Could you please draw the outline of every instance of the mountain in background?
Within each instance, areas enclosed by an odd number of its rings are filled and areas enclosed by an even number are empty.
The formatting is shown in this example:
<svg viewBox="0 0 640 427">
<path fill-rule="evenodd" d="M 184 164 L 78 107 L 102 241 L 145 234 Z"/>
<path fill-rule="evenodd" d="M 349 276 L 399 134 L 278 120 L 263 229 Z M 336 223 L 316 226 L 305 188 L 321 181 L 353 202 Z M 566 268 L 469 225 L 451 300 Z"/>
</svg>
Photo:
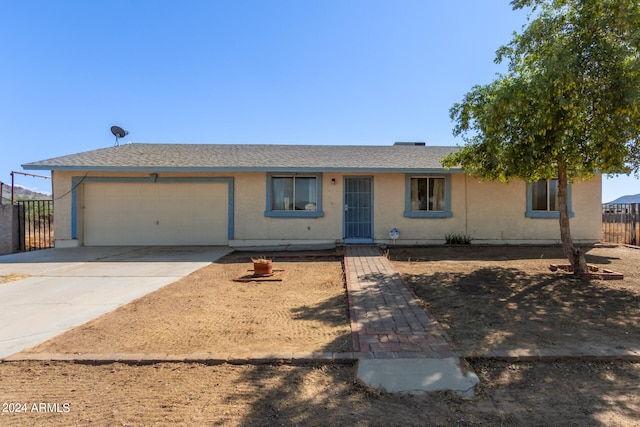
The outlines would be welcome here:
<svg viewBox="0 0 640 427">
<path fill-rule="evenodd" d="M 618 198 L 613 201 L 606 203 L 609 204 L 623 204 L 636 203 L 640 203 L 640 194 L 635 194 L 637 195 L 626 195 Z"/>
<path fill-rule="evenodd" d="M 14 200 L 51 200 L 51 195 L 33 191 L 23 187 L 18 186 L 14 186 Z M 3 203 L 10 204 L 11 196 L 11 186 L 4 184 L 2 187 L 2 195 Z"/>
</svg>

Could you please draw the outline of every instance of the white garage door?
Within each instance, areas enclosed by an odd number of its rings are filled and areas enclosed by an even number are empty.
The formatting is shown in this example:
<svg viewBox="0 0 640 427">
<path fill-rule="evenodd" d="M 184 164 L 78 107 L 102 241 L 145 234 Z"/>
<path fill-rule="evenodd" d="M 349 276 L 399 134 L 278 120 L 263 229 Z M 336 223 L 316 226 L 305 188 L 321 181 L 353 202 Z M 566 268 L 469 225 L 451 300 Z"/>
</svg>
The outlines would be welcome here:
<svg viewBox="0 0 640 427">
<path fill-rule="evenodd" d="M 84 183 L 83 224 L 84 244 L 88 246 L 113 245 L 228 245 L 228 188 L 226 183 L 161 183 Z"/>
</svg>

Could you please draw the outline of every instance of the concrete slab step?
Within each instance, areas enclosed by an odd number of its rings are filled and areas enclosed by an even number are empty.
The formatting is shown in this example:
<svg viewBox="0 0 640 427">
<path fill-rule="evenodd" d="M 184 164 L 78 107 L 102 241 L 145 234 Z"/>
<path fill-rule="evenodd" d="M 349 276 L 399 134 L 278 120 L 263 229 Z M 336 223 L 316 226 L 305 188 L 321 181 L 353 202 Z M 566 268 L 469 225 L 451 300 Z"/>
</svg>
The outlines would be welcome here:
<svg viewBox="0 0 640 427">
<path fill-rule="evenodd" d="M 368 386 L 377 389 L 382 389 L 389 393 L 423 394 L 427 392 L 450 390 L 464 397 L 471 397 L 474 393 L 474 388 L 479 380 L 476 374 L 466 368 L 464 360 L 457 358 L 427 358 L 405 359 L 400 358 L 396 359 L 360 359 L 357 364 L 357 378 Z"/>
</svg>

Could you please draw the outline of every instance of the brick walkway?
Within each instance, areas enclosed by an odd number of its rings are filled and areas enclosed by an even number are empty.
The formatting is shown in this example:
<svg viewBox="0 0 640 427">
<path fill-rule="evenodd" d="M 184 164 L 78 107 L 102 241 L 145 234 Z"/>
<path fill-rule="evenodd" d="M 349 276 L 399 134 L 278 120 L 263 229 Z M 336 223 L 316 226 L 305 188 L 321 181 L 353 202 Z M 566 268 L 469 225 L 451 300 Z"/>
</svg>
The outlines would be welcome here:
<svg viewBox="0 0 640 427">
<path fill-rule="evenodd" d="M 377 247 L 369 246 L 347 246 L 344 256 L 354 352 L 369 353 L 370 357 L 379 358 L 445 358 L 458 356 L 450 344 L 450 340 L 439 323 L 422 308 L 418 299 L 406 286 L 398 273 Z"/>
</svg>

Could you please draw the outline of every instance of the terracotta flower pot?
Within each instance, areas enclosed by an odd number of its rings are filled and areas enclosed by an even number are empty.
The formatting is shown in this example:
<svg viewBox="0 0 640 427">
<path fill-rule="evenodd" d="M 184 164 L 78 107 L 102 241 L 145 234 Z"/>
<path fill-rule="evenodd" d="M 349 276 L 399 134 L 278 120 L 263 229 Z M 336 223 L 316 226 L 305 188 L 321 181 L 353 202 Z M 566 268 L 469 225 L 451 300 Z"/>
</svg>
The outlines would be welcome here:
<svg viewBox="0 0 640 427">
<path fill-rule="evenodd" d="M 271 260 L 264 260 L 266 261 L 255 262 L 253 263 L 254 269 L 254 276 L 262 276 L 271 275 L 273 271 L 273 267 L 272 262 Z"/>
</svg>

